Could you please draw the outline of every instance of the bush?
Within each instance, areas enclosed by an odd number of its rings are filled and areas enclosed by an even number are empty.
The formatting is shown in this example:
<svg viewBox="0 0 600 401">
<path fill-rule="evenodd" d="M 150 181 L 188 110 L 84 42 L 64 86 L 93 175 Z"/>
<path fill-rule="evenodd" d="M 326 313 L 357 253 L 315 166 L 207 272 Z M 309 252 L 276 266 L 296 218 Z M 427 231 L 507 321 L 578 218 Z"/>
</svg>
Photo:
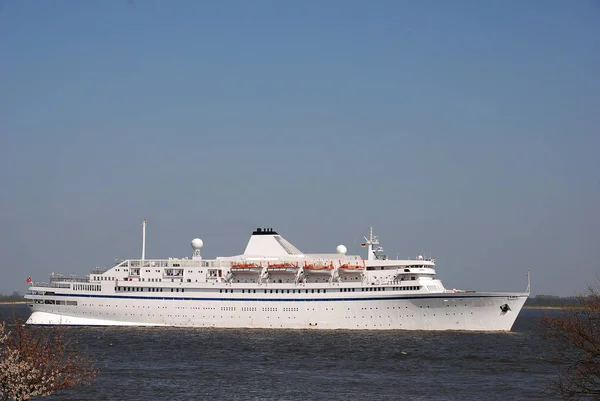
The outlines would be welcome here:
<svg viewBox="0 0 600 401">
<path fill-rule="evenodd" d="M 565 399 L 600 399 L 600 282 L 589 288 L 586 294 L 579 297 L 579 307 L 570 310 L 558 318 L 543 318 L 542 325 L 546 330 L 546 336 L 554 340 L 557 347 L 558 354 L 562 364 L 560 375 L 553 385 Z"/>
<path fill-rule="evenodd" d="M 82 352 L 76 342 L 66 338 L 61 330 L 54 328 L 45 328 L 37 326 L 25 326 L 21 320 L 17 320 L 9 329 L 5 323 L 0 324 L 0 400 L 26 400 L 40 396 L 45 397 L 59 390 L 69 388 L 77 385 L 90 383 L 98 373 L 95 360 Z"/>
</svg>

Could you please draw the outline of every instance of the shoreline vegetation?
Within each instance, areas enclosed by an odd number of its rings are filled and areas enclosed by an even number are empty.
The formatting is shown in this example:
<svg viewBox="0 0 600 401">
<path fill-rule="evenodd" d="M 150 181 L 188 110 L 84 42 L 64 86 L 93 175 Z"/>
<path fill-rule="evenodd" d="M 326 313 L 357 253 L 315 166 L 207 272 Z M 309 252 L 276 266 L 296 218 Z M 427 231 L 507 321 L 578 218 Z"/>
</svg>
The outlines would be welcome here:
<svg viewBox="0 0 600 401">
<path fill-rule="evenodd" d="M 573 305 L 553 306 L 549 306 L 529 305 L 525 304 L 522 309 L 531 309 L 552 310 L 564 310 L 579 309 L 582 307 L 578 305 Z"/>
<path fill-rule="evenodd" d="M 526 309 L 575 309 L 580 308 L 582 304 L 580 298 L 574 296 L 572 297 L 563 297 L 551 295 L 538 294 L 534 297 L 529 297 L 526 301 L 523 308 Z"/>
<path fill-rule="evenodd" d="M 0 305 L 15 304 L 16 304 L 26 303 L 24 296 L 17 291 L 15 291 L 10 295 L 6 295 L 0 294 Z"/>
</svg>

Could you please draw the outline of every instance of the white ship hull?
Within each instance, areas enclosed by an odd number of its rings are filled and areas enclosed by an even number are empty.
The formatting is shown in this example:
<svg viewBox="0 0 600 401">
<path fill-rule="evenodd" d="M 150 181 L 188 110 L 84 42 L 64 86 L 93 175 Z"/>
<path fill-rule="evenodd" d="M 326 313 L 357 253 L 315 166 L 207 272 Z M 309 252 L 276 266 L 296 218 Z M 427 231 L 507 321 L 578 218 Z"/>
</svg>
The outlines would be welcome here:
<svg viewBox="0 0 600 401">
<path fill-rule="evenodd" d="M 230 299 L 216 300 L 180 298 L 170 299 L 144 299 L 145 297 L 126 298 L 82 297 L 68 297 L 77 302 L 78 306 L 36 304 L 32 305 L 33 312 L 27 323 L 44 325 L 157 326 L 240 328 L 329 329 L 473 330 L 478 331 L 510 331 L 526 299 L 528 294 L 510 293 L 480 293 L 473 295 L 447 293 L 427 296 L 394 296 L 370 297 L 363 300 L 354 298 L 300 299 L 262 299 L 252 300 Z M 502 305 L 509 305 L 509 310 L 502 311 Z"/>
<path fill-rule="evenodd" d="M 193 258 L 145 259 L 144 239 L 141 259 L 121 261 L 110 269 L 93 271 L 83 279 L 51 275 L 50 283 L 32 285 L 26 297 L 33 312 L 27 323 L 43 325 L 98 325 L 202 327 L 235 328 L 446 330 L 510 331 L 529 293 L 529 287 L 525 293 L 480 293 L 471 291 L 447 290 L 436 276 L 435 261 L 419 256 L 415 259 L 393 260 L 382 255 L 378 240 L 371 232 L 364 245 L 367 249 L 367 260 L 357 255 L 347 255 L 345 245 L 338 245 L 335 254 L 306 254 L 271 229 L 257 229 L 251 236 L 243 254 L 204 260 L 200 253 L 204 241 L 197 239 L 192 240 Z"/>
</svg>

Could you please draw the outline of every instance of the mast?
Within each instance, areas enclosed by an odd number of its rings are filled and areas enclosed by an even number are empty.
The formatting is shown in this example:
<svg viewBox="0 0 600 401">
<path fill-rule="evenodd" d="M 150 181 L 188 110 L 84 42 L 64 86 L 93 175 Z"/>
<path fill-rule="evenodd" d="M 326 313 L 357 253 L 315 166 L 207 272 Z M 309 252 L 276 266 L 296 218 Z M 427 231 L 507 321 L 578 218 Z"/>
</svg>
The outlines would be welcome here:
<svg viewBox="0 0 600 401">
<path fill-rule="evenodd" d="M 141 261 L 144 262 L 145 258 L 146 238 L 146 226 L 147 222 L 145 218 L 142 223 L 142 252 Z"/>
<path fill-rule="evenodd" d="M 372 260 L 376 259 L 375 255 L 375 251 L 379 250 L 379 247 L 375 250 L 373 249 L 373 245 L 379 245 L 379 242 L 378 237 L 373 235 L 373 229 L 371 225 L 370 229 L 370 233 L 368 238 L 364 237 L 368 252 L 367 256 L 367 260 Z"/>
</svg>

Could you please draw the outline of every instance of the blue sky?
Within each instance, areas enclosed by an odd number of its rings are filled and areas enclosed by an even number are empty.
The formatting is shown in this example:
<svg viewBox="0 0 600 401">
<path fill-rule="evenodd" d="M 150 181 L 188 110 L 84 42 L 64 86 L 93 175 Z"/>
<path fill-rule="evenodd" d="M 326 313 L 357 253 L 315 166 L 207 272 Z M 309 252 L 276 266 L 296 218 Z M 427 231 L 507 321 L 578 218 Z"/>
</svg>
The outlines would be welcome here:
<svg viewBox="0 0 600 401">
<path fill-rule="evenodd" d="M 140 220 L 149 219 L 147 257 L 189 256 L 192 237 L 203 237 L 205 258 L 240 253 L 255 226 L 273 227 L 305 252 L 329 252 L 342 242 L 354 253 L 372 224 L 388 254 L 403 257 L 434 255 L 439 274 L 447 287 L 483 290 L 523 290 L 530 269 L 535 293 L 574 295 L 598 278 L 600 225 L 600 3 L 596 1 L 289 1 L 101 1 L 3 1 L 0 6 L 0 292 L 25 291 L 25 277 L 43 281 L 50 272 L 85 274 L 91 268 L 110 265 L 115 258 L 140 256 Z"/>
</svg>

